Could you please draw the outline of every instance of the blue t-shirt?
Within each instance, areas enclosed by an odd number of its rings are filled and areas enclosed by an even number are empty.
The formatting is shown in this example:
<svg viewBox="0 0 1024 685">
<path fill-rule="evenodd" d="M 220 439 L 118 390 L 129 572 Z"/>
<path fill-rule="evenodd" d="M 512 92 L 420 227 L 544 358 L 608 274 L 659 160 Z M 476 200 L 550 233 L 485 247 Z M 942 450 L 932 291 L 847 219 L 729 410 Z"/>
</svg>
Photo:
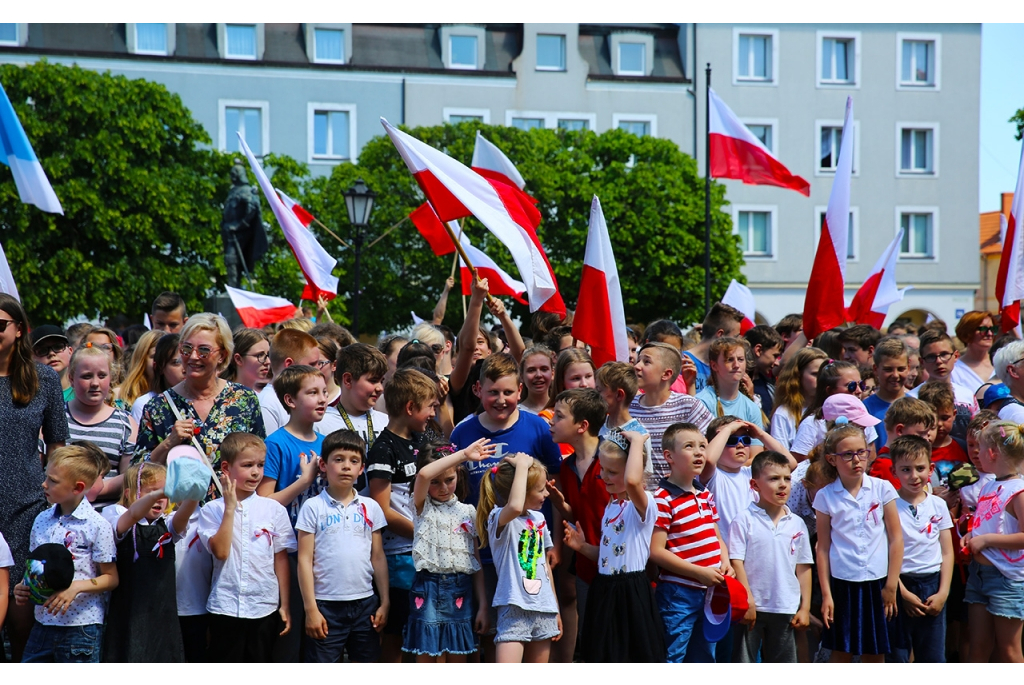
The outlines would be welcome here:
<svg viewBox="0 0 1024 685">
<path fill-rule="evenodd" d="M 731 415 L 764 428 L 761 409 L 750 399 L 741 393 L 733 400 L 725 400 L 720 398 L 715 391 L 714 387 L 709 384 L 707 388 L 696 396 L 716 418 L 726 415 Z M 751 444 L 756 445 L 762 445 L 761 441 L 754 438 Z M 722 413 L 718 414 L 718 406 L 720 402 L 722 409 Z"/>
<path fill-rule="evenodd" d="M 886 445 L 887 441 L 887 433 L 884 424 L 885 415 L 891 403 L 883 401 L 876 393 L 871 395 L 862 402 L 870 415 L 879 419 L 882 422 L 875 426 L 878 437 L 874 443 L 876 451 Z"/>
<path fill-rule="evenodd" d="M 695 392 L 698 394 L 706 388 L 710 386 L 710 379 L 711 371 L 710 366 L 701 361 L 692 354 L 688 352 L 681 353 L 690 358 L 695 364 L 697 372 L 695 383 Z"/>
<path fill-rule="evenodd" d="M 301 473 L 300 454 L 321 456 L 323 436 L 317 433 L 315 441 L 307 441 L 299 439 L 282 427 L 272 433 L 265 441 L 267 448 L 264 471 L 264 477 L 276 480 L 275 493 L 283 490 L 295 482 Z M 319 474 L 308 490 L 298 495 L 293 502 L 286 506 L 293 528 L 304 500 L 317 496 L 324 486 Z"/>
</svg>

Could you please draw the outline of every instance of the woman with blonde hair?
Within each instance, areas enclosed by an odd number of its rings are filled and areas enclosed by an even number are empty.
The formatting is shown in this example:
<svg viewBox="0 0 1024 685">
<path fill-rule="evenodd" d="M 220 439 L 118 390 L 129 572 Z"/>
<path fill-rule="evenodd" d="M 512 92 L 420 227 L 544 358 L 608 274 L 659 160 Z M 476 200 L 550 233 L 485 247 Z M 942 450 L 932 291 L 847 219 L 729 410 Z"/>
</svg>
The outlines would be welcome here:
<svg viewBox="0 0 1024 685">
<path fill-rule="evenodd" d="M 127 406 L 131 407 L 138 398 L 149 392 L 154 386 L 155 375 L 154 370 L 154 361 L 157 342 L 166 332 L 159 330 L 152 330 L 143 334 L 134 347 L 127 373 L 124 382 L 121 387 L 120 397 Z"/>
<path fill-rule="evenodd" d="M 828 358 L 824 351 L 814 347 L 808 347 L 801 350 L 784 365 L 776 382 L 774 403 L 771 418 L 770 434 L 785 446 L 790 449 L 806 410 L 815 397 L 818 371 Z"/>
</svg>

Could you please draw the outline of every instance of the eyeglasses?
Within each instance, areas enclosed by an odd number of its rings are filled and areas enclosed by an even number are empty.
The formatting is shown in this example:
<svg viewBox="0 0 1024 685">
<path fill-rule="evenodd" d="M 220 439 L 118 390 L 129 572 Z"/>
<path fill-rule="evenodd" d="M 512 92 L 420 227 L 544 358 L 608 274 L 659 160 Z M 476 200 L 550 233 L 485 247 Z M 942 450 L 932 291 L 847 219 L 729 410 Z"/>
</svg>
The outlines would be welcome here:
<svg viewBox="0 0 1024 685">
<path fill-rule="evenodd" d="M 429 346 L 434 354 L 437 355 L 442 353 L 444 349 L 444 345 L 440 344 L 430 344 Z M 409 344 L 427 344 L 417 339 L 413 339 Z"/>
<path fill-rule="evenodd" d="M 186 358 L 190 358 L 194 350 L 197 354 L 198 358 L 202 360 L 208 358 L 213 353 L 215 348 L 213 348 L 207 345 L 194 346 L 188 343 L 184 343 L 179 346 L 179 350 L 182 356 Z"/>
<path fill-rule="evenodd" d="M 48 346 L 41 346 L 33 349 L 33 354 L 38 357 L 47 357 L 51 354 L 58 354 L 66 350 L 68 347 L 68 343 L 55 343 Z"/>
<path fill-rule="evenodd" d="M 322 370 L 326 366 L 332 363 L 331 360 L 325 360 L 319 360 L 313 363 L 316 368 Z"/>
<path fill-rule="evenodd" d="M 4 319 L 0 318 L 0 333 L 5 332 L 9 324 L 19 325 L 19 322 L 9 319 Z"/>
<path fill-rule="evenodd" d="M 270 358 L 268 352 L 263 352 L 256 354 L 249 354 L 247 353 L 242 356 L 255 358 L 260 365 L 268 363 Z"/>
<path fill-rule="evenodd" d="M 849 393 L 855 393 L 858 388 L 862 391 L 866 390 L 867 384 L 864 380 L 857 382 L 851 381 L 846 384 L 846 388 Z"/>
<path fill-rule="evenodd" d="M 106 352 L 109 352 L 113 350 L 113 344 L 109 343 L 99 343 L 87 342 L 81 347 L 86 348 L 96 348 L 101 349 Z"/>
<path fill-rule="evenodd" d="M 979 326 L 976 330 L 976 332 L 982 334 L 983 336 L 987 333 L 993 335 L 999 332 L 1000 328 L 999 326 L 993 326 Z"/>
<path fill-rule="evenodd" d="M 749 447 L 751 444 L 751 437 L 747 435 L 733 435 L 728 438 L 726 442 L 726 447 L 734 447 L 740 444 L 742 444 Z"/>
<path fill-rule="evenodd" d="M 865 449 L 858 450 L 839 453 L 832 453 L 832 456 L 838 457 L 847 462 L 852 462 L 855 458 L 861 461 L 866 461 L 869 451 Z"/>
<path fill-rule="evenodd" d="M 942 352 L 940 353 L 930 354 L 921 357 L 924 362 L 932 364 L 938 362 L 946 362 L 953 356 L 953 352 Z"/>
</svg>

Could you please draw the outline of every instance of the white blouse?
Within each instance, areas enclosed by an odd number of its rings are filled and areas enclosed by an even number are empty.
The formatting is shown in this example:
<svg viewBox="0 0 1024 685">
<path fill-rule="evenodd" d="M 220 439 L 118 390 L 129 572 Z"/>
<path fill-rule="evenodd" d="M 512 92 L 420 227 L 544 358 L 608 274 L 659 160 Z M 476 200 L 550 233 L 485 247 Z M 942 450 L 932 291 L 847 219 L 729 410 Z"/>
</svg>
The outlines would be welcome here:
<svg viewBox="0 0 1024 685">
<path fill-rule="evenodd" d="M 415 570 L 442 574 L 459 573 L 472 574 L 482 569 L 475 552 L 477 535 L 475 525 L 476 508 L 461 502 L 455 497 L 441 503 L 428 496 L 423 503 L 422 513 L 413 515 L 414 531 L 412 553 Z"/>
</svg>

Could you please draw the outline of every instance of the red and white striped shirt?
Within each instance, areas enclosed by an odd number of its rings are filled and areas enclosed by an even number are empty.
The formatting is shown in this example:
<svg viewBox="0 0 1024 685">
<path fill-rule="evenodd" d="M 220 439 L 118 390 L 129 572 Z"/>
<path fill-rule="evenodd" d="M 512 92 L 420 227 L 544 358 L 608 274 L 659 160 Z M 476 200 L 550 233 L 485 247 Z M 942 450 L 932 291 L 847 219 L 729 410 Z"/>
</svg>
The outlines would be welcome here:
<svg viewBox="0 0 1024 685">
<path fill-rule="evenodd" d="M 667 532 L 667 549 L 681 559 L 702 567 L 718 568 L 721 564 L 721 549 L 715 524 L 719 519 L 712 494 L 695 482 L 693 491 L 686 491 L 665 478 L 661 480 L 654 494 L 658 512 L 655 525 Z M 659 578 L 660 582 L 670 582 L 697 588 L 707 587 L 692 579 L 661 569 Z"/>
</svg>

